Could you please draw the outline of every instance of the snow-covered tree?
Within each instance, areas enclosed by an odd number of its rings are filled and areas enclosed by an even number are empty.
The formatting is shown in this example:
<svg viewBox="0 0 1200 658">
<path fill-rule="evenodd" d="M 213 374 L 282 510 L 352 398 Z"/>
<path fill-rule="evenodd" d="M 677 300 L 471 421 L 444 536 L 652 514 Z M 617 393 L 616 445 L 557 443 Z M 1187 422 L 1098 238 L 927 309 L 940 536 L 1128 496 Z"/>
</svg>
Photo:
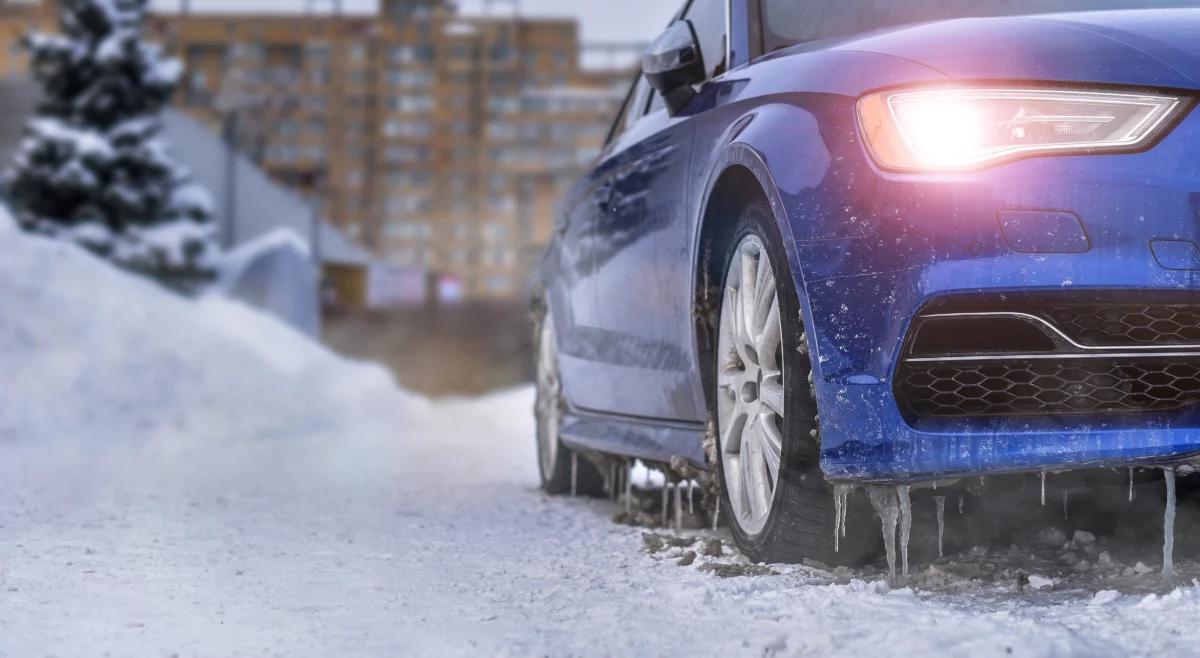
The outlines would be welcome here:
<svg viewBox="0 0 1200 658">
<path fill-rule="evenodd" d="M 41 86 L 42 98 L 15 160 L 3 181 L 8 200 L 23 228 L 73 240 L 127 268 L 163 277 L 192 276 L 211 271 L 217 250 L 211 221 L 212 207 L 208 196 L 171 157 L 162 138 L 160 117 L 180 77 L 182 65 L 140 37 L 148 0 L 59 0 L 61 34 L 30 34 L 25 37 L 33 77 Z"/>
</svg>

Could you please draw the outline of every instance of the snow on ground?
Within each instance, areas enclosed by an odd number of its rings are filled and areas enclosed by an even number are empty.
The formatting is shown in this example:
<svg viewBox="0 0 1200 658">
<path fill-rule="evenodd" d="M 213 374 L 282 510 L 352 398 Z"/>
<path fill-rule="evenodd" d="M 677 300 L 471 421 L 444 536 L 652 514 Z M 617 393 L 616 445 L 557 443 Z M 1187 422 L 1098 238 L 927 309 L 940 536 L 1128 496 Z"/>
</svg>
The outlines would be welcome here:
<svg viewBox="0 0 1200 658">
<path fill-rule="evenodd" d="M 186 302 L 107 268 L 75 249 L 19 235 L 0 224 L 0 550 L 0 657 L 54 656 L 731 655 L 1146 655 L 1193 652 L 1200 641 L 1200 587 L 1161 588 L 1156 572 L 1101 540 L 1043 530 L 1036 546 L 988 548 L 952 555 L 932 566 L 914 563 L 913 589 L 888 589 L 875 567 L 859 572 L 775 565 L 766 575 L 719 578 L 703 565 L 739 565 L 725 533 L 644 531 L 612 523 L 617 507 L 608 501 L 546 497 L 536 487 L 529 389 L 433 403 L 399 392 L 377 368 L 343 361 L 262 316 L 223 299 Z M 720 558 L 700 554 L 689 567 L 677 564 L 689 549 L 712 551 L 721 539 Z M 1185 555 L 1179 573 L 1196 575 L 1198 565 Z"/>
</svg>

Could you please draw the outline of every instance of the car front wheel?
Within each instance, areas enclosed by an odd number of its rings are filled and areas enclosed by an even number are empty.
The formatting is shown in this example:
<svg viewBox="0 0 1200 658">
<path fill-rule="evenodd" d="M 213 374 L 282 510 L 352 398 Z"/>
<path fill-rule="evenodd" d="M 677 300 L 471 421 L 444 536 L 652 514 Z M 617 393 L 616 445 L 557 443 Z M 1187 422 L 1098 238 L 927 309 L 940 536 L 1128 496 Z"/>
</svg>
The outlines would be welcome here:
<svg viewBox="0 0 1200 658">
<path fill-rule="evenodd" d="M 754 204 L 743 211 L 726 255 L 718 329 L 713 396 L 717 424 L 718 464 L 730 528 L 739 547 L 752 560 L 764 562 L 796 562 L 809 558 L 831 563 L 859 562 L 868 548 L 865 541 L 841 542 L 835 554 L 833 490 L 820 469 L 818 414 L 798 297 L 771 211 L 765 204 Z"/>
</svg>

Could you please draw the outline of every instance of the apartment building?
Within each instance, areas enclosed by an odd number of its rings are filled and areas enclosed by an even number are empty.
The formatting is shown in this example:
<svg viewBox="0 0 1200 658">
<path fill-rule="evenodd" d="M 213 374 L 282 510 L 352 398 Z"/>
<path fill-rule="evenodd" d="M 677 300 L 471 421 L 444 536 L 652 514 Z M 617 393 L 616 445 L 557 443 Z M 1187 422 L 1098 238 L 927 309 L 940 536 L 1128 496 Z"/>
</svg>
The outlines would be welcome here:
<svg viewBox="0 0 1200 658">
<path fill-rule="evenodd" d="M 575 21 L 521 17 L 463 17 L 443 0 L 383 0 L 376 15 L 344 15 L 325 4 L 310 14 L 153 14 L 147 25 L 147 33 L 186 63 L 176 103 L 227 136 L 275 178 L 315 200 L 338 226 L 382 257 L 397 264 L 419 266 L 453 278 L 468 298 L 513 298 L 526 293 L 529 272 L 552 231 L 557 204 L 563 192 L 599 150 L 626 91 L 612 81 L 629 80 L 633 72 L 584 70 L 580 64 L 581 42 Z M 32 26 L 54 29 L 50 6 L 34 2 L 0 9 L 0 34 L 8 34 L 0 62 L 0 75 L 25 75 L 25 62 L 14 35 Z"/>
</svg>

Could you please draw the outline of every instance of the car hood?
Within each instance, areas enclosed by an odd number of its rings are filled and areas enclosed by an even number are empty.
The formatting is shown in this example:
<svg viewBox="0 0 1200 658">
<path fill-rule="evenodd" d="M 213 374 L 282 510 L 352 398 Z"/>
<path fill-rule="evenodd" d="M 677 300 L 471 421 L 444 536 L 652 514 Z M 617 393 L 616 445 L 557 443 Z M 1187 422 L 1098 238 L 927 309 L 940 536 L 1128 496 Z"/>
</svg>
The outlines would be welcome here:
<svg viewBox="0 0 1200 658">
<path fill-rule="evenodd" d="M 1082 12 L 1019 17 L 969 18 L 921 24 L 854 38 L 833 46 L 837 50 L 876 52 L 915 61 L 955 79 L 1075 81 L 1193 89 L 1200 89 L 1200 9 L 1165 9 Z"/>
</svg>

